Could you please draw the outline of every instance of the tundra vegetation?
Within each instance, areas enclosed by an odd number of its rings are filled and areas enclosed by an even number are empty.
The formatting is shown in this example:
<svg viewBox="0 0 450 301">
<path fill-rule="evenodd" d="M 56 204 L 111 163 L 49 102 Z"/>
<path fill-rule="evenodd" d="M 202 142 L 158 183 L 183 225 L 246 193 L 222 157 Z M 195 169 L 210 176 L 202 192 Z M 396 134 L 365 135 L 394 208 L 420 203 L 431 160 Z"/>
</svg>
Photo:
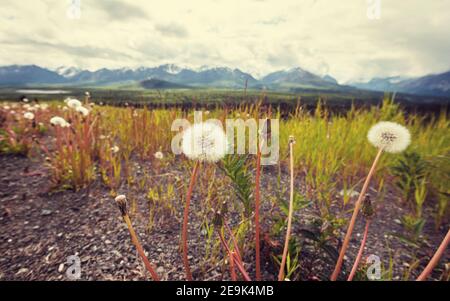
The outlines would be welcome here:
<svg viewBox="0 0 450 301">
<path fill-rule="evenodd" d="M 226 154 L 220 150 L 221 129 L 210 125 L 186 130 L 185 138 L 201 144 L 199 154 L 183 144 L 183 154 L 174 155 L 171 150 L 172 139 L 177 132 L 171 130 L 173 120 L 183 118 L 193 122 L 194 111 L 177 108 L 151 108 L 127 104 L 120 107 L 105 105 L 86 94 L 83 100 L 69 99 L 44 103 L 32 102 L 3 102 L 0 106 L 0 151 L 3 156 L 20 156 L 41 164 L 49 179 L 46 193 L 50 198 L 53 193 L 75 194 L 88 189 L 103 189 L 113 204 L 116 199 L 118 207 L 110 219 L 122 218 L 131 236 L 131 240 L 122 239 L 121 244 L 133 244 L 153 280 L 177 279 L 212 280 L 216 279 L 251 280 L 369 280 L 367 270 L 374 269 L 366 258 L 373 254 L 380 257 L 381 280 L 450 279 L 450 270 L 447 246 L 449 241 L 450 145 L 450 122 L 445 107 L 439 114 L 407 113 L 392 99 L 386 96 L 382 104 L 363 108 L 352 106 L 346 111 L 335 112 L 319 100 L 314 110 L 306 110 L 300 100 L 288 115 L 282 114 L 276 105 L 263 105 L 261 101 L 228 107 L 218 105 L 203 112 L 205 118 L 213 118 L 223 121 L 228 118 L 256 119 L 279 118 L 280 160 L 271 166 L 261 165 L 261 144 L 271 141 L 261 141 L 256 154 Z M 177 227 L 169 239 L 176 242 L 180 248 L 168 250 L 152 238 L 153 234 L 174 223 Z M 149 246 L 168 252 L 176 252 L 174 262 L 161 262 L 154 251 L 145 250 Z M 144 222 L 145 234 L 134 230 L 133 225 Z M 165 271 L 157 266 L 174 266 L 178 274 Z M 219 277 L 209 278 L 210 270 L 221 270 Z M 191 250 L 190 239 L 197 241 Z M 407 259 L 398 255 L 407 251 Z"/>
</svg>

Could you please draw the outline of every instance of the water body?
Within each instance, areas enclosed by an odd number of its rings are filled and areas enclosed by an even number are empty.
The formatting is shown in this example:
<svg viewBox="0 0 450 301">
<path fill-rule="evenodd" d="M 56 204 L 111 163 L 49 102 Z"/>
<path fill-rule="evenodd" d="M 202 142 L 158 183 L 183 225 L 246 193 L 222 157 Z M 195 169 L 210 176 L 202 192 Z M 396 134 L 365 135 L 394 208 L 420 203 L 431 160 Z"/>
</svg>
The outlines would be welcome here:
<svg viewBox="0 0 450 301">
<path fill-rule="evenodd" d="M 16 93 L 27 94 L 41 94 L 48 95 L 53 94 L 51 95 L 58 94 L 66 94 L 70 93 L 70 91 L 62 90 L 47 90 L 29 89 L 19 89 L 21 90 L 16 90 Z"/>
</svg>

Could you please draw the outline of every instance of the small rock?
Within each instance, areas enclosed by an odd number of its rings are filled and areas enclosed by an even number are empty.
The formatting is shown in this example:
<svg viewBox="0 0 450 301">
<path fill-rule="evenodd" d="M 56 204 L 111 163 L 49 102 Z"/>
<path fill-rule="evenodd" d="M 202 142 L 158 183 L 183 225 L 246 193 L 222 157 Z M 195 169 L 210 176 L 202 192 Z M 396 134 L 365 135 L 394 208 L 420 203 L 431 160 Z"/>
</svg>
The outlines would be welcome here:
<svg viewBox="0 0 450 301">
<path fill-rule="evenodd" d="M 20 269 L 19 270 L 16 274 L 17 275 L 24 274 L 22 273 L 26 273 L 30 270 L 26 268 L 22 268 Z"/>
<path fill-rule="evenodd" d="M 43 216 L 47 216 L 52 214 L 52 211 L 47 209 L 43 209 L 41 212 L 42 217 Z"/>
<path fill-rule="evenodd" d="M 61 263 L 58 268 L 58 272 L 61 273 L 63 272 L 64 268 L 64 263 Z"/>
</svg>

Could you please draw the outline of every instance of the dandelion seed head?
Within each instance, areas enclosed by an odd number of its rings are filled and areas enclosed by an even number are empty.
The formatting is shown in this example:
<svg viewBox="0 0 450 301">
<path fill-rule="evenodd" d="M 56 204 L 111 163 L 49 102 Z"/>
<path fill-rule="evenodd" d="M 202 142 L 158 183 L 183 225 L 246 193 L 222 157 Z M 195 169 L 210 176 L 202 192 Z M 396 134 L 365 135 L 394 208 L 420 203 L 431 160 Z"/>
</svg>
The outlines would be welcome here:
<svg viewBox="0 0 450 301">
<path fill-rule="evenodd" d="M 115 199 L 116 202 L 122 215 L 123 216 L 127 215 L 127 199 L 125 195 L 118 195 Z"/>
<path fill-rule="evenodd" d="M 226 153 L 228 145 L 226 136 L 222 128 L 217 124 L 210 122 L 205 122 L 201 123 L 197 123 L 185 130 L 182 139 L 182 151 L 189 159 L 194 160 L 210 162 L 216 162 L 224 157 Z"/>
<path fill-rule="evenodd" d="M 398 153 L 404 151 L 409 145 L 411 141 L 411 136 L 409 130 L 405 127 L 399 124 L 393 122 L 383 121 L 374 125 L 369 131 L 367 135 L 369 142 L 378 148 L 383 148 L 384 151 L 392 153 Z"/>
<path fill-rule="evenodd" d="M 58 116 L 55 116 L 50 119 L 50 123 L 55 126 L 67 127 L 71 125 L 63 118 Z"/>
<path fill-rule="evenodd" d="M 67 106 L 73 109 L 75 109 L 82 106 L 82 104 L 79 100 L 70 98 L 70 99 L 67 100 Z"/>
<path fill-rule="evenodd" d="M 155 153 L 154 156 L 155 158 L 160 160 L 164 158 L 164 156 L 162 152 L 160 151 L 159 151 Z"/>
<path fill-rule="evenodd" d="M 35 115 L 31 112 L 25 112 L 27 113 L 23 113 L 25 114 L 23 115 L 25 119 L 33 120 L 35 117 Z"/>
<path fill-rule="evenodd" d="M 86 108 L 82 106 L 77 106 L 75 109 L 76 111 L 80 113 L 84 116 L 87 116 L 89 114 L 89 110 Z"/>
</svg>

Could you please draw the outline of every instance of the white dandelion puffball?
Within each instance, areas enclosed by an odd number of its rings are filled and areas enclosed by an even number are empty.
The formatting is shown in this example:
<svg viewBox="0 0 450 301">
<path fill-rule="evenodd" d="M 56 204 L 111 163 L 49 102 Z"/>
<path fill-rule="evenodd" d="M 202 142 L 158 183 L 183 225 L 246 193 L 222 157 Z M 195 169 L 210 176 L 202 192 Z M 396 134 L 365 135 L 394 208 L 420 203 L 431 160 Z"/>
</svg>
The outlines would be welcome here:
<svg viewBox="0 0 450 301">
<path fill-rule="evenodd" d="M 23 98 L 23 102 L 27 103 L 28 102 L 30 101 L 26 98 Z"/>
<path fill-rule="evenodd" d="M 197 123 L 185 130 L 182 139 L 182 151 L 189 159 L 194 160 L 212 162 L 216 162 L 225 156 L 228 145 L 226 136 L 222 128 L 217 124 L 210 122 L 204 122 L 202 123 Z"/>
<path fill-rule="evenodd" d="M 73 109 L 75 109 L 83 105 L 81 103 L 79 100 L 75 99 L 68 99 L 67 104 L 67 106 Z"/>
<path fill-rule="evenodd" d="M 398 153 L 404 151 L 409 145 L 411 141 L 411 136 L 409 130 L 403 126 L 399 124 L 392 122 L 382 121 L 372 126 L 367 135 L 369 142 L 378 148 L 383 148 L 384 151 L 391 153 Z"/>
<path fill-rule="evenodd" d="M 84 116 L 87 116 L 89 114 L 89 110 L 86 108 L 82 106 L 79 106 L 75 108 L 76 111 L 80 113 Z"/>
<path fill-rule="evenodd" d="M 35 117 L 35 115 L 31 112 L 25 112 L 27 113 L 23 113 L 25 114 L 23 115 L 25 119 L 33 120 Z"/>
<path fill-rule="evenodd" d="M 111 151 L 114 153 L 120 152 L 118 151 L 120 150 L 118 146 L 115 146 L 111 148 Z"/>
<path fill-rule="evenodd" d="M 154 156 L 155 158 L 160 160 L 164 158 L 164 156 L 162 152 L 160 151 L 159 151 L 155 153 Z"/>
<path fill-rule="evenodd" d="M 71 125 L 66 121 L 66 120 L 61 117 L 57 116 L 55 116 L 50 119 L 50 123 L 55 126 L 67 127 Z"/>
</svg>

